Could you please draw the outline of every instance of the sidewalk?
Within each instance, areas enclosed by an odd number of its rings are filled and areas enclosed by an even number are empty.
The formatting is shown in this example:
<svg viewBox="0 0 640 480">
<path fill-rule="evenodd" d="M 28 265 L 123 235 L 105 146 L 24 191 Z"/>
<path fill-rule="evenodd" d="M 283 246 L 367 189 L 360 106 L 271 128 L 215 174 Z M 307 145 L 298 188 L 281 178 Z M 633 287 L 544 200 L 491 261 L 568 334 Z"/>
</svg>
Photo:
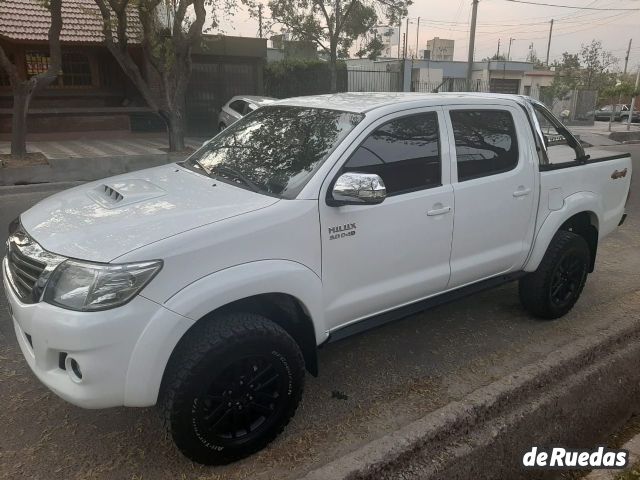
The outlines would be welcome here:
<svg viewBox="0 0 640 480">
<path fill-rule="evenodd" d="M 168 144 L 166 135 L 152 134 L 139 134 L 115 135 L 111 138 L 102 135 L 85 134 L 74 138 L 51 138 L 33 135 L 34 140 L 27 143 L 27 152 L 40 152 L 46 157 L 49 165 L 32 165 L 21 167 L 0 168 L 0 186 L 23 184 L 71 181 L 88 181 L 181 160 L 189 153 L 168 153 Z M 189 149 L 198 149 L 204 139 L 190 137 L 184 140 Z M 0 154 L 10 154 L 10 141 L 0 141 Z"/>
<path fill-rule="evenodd" d="M 582 140 L 587 142 L 594 146 L 602 146 L 615 145 L 619 144 L 621 139 L 615 139 L 610 138 L 610 134 L 626 136 L 626 131 L 627 123 L 613 122 L 611 125 L 611 133 L 608 129 L 608 122 L 604 121 L 596 121 L 593 126 L 568 126 L 568 129 Z M 640 135 L 640 123 L 632 123 L 629 131 L 634 132 L 630 135 Z"/>
</svg>

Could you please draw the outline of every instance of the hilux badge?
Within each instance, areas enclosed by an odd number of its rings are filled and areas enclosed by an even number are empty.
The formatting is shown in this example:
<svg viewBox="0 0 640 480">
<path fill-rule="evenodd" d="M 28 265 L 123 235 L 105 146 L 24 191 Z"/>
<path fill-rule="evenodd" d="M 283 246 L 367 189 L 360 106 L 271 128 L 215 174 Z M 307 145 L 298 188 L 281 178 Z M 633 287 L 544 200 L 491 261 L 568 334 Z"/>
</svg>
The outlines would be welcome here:
<svg viewBox="0 0 640 480">
<path fill-rule="evenodd" d="M 329 240 L 333 240 L 347 237 L 356 235 L 356 222 L 347 224 L 331 227 L 328 228 Z"/>
</svg>

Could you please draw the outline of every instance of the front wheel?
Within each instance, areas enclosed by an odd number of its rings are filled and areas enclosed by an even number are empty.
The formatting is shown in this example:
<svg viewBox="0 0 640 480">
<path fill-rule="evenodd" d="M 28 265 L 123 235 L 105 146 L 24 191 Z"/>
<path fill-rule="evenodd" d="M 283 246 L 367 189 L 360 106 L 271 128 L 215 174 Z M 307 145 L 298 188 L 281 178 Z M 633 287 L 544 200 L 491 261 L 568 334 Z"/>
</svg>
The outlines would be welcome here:
<svg viewBox="0 0 640 480">
<path fill-rule="evenodd" d="M 544 319 L 557 319 L 570 311 L 580 296 L 585 284 L 590 265 L 591 255 L 588 245 L 583 237 L 568 231 L 558 231 L 554 237 L 537 270 L 522 278 L 519 283 L 519 294 L 520 300 L 525 309 L 537 317 Z"/>
<path fill-rule="evenodd" d="M 196 462 L 209 465 L 224 464 L 243 458 L 263 448 L 281 432 L 294 414 L 302 394 L 304 379 L 304 360 L 296 342 L 279 326 L 260 315 L 245 313 L 231 313 L 207 321 L 202 325 L 197 325 L 173 355 L 164 377 L 159 405 L 167 428 L 177 446 L 185 456 Z"/>
</svg>

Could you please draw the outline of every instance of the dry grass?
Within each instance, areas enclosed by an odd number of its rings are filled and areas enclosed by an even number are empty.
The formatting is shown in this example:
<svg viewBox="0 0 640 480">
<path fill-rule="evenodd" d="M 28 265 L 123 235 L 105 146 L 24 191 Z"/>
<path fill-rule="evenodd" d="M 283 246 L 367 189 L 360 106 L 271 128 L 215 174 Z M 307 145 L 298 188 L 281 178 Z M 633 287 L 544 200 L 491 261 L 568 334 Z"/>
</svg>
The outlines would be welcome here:
<svg viewBox="0 0 640 480">
<path fill-rule="evenodd" d="M 48 162 L 46 156 L 39 152 L 31 152 L 26 154 L 25 158 L 21 159 L 17 158 L 10 154 L 0 154 L 0 166 L 6 168 L 14 168 L 27 166 L 42 165 L 48 165 Z"/>
</svg>

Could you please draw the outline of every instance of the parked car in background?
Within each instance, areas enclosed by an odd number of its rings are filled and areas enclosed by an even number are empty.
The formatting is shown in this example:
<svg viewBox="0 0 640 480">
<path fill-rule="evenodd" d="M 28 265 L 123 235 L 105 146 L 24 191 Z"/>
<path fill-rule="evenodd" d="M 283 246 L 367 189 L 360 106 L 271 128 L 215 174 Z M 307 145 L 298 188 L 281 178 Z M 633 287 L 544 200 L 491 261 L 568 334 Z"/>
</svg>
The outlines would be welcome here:
<svg viewBox="0 0 640 480">
<path fill-rule="evenodd" d="M 627 122 L 630 114 L 630 105 L 624 105 L 624 107 L 621 112 L 619 120 L 623 122 Z M 631 121 L 634 122 L 640 122 L 640 112 L 638 108 L 634 108 L 633 116 L 632 117 Z"/>
<path fill-rule="evenodd" d="M 218 126 L 219 130 L 223 130 L 247 114 L 266 104 L 271 103 L 277 99 L 269 97 L 255 96 L 234 96 L 222 107 L 218 117 Z"/>
<path fill-rule="evenodd" d="M 605 105 L 594 111 L 594 116 L 595 120 L 607 121 L 610 119 L 613 105 L 609 104 L 610 105 Z M 628 115 L 629 106 L 625 105 L 619 104 L 615 106 L 614 116 L 613 121 L 620 121 L 621 116 L 621 112 L 626 110 Z"/>
</svg>

